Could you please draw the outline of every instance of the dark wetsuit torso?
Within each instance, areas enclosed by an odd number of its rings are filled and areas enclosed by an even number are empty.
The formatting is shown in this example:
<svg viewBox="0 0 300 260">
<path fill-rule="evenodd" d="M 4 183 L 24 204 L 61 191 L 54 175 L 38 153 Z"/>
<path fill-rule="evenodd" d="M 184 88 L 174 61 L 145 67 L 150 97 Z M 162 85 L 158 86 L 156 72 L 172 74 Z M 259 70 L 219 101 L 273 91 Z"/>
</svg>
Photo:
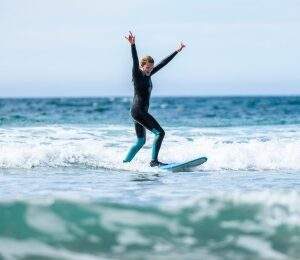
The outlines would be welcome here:
<svg viewBox="0 0 300 260">
<path fill-rule="evenodd" d="M 145 75 L 139 68 L 139 62 L 136 47 L 134 43 L 131 47 L 133 62 L 132 76 L 134 85 L 134 94 L 133 103 L 131 109 L 131 114 L 134 119 L 134 114 L 141 112 L 148 112 L 150 96 L 151 96 L 152 86 L 151 76 L 157 72 L 174 58 L 178 51 L 175 51 L 170 55 L 163 60 L 157 65 L 153 69 L 150 76 Z"/>
<path fill-rule="evenodd" d="M 152 85 L 151 76 L 154 74 L 167 64 L 174 58 L 178 51 L 175 51 L 170 55 L 164 59 L 157 65 L 153 69 L 150 76 L 145 75 L 139 68 L 139 62 L 136 48 L 135 44 L 131 44 L 131 48 L 133 63 L 132 75 L 134 86 L 134 94 L 133 103 L 131 109 L 131 115 L 134 120 L 136 134 L 139 140 L 143 140 L 139 143 L 143 144 L 145 140 L 146 133 L 145 128 L 151 131 L 157 136 L 154 142 L 152 153 L 152 160 L 157 160 L 158 153 L 165 133 L 162 128 L 152 115 L 148 114 L 150 95 L 151 97 Z M 127 161 L 131 160 L 139 148 L 140 150 L 140 145 L 136 145 L 138 146 L 128 157 Z"/>
</svg>

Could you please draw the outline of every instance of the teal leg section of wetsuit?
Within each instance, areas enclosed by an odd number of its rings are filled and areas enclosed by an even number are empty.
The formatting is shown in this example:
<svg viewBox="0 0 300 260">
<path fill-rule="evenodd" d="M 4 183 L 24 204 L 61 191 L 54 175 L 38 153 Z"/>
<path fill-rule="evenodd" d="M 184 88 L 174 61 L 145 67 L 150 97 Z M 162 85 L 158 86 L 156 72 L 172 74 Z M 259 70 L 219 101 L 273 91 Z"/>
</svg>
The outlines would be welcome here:
<svg viewBox="0 0 300 260">
<path fill-rule="evenodd" d="M 142 147 L 145 143 L 146 139 L 144 138 L 138 138 L 136 143 L 130 148 L 125 159 L 124 158 L 123 162 L 129 162 L 133 159 L 136 154 Z"/>
<path fill-rule="evenodd" d="M 155 135 L 153 144 L 152 149 L 152 161 L 157 161 L 158 159 L 158 155 L 161 145 L 162 141 L 164 137 L 164 131 L 160 131 L 155 129 L 152 129 L 152 131 Z"/>
</svg>

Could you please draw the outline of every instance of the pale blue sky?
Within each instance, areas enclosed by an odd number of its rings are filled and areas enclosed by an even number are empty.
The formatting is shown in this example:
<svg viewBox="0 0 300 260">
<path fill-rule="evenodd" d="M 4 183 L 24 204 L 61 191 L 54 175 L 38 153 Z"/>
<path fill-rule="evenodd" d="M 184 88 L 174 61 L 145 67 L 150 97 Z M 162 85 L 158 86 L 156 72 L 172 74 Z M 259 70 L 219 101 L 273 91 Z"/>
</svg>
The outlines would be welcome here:
<svg viewBox="0 0 300 260">
<path fill-rule="evenodd" d="M 106 1 L 96 0 L 0 0 L 0 88 L 1 96 L 77 96 L 132 95 L 131 76 L 131 68 L 132 64 L 129 45 L 123 37 L 129 29 L 135 33 L 139 56 L 150 54 L 157 62 L 173 51 L 182 39 L 188 47 L 181 53 L 165 68 L 153 77 L 153 95 L 255 95 L 300 94 L 300 75 L 299 71 L 300 51 L 300 1 L 282 0 L 272 0 L 256 1 L 252 0 L 168 1 L 154 0 L 150 1 L 136 0 L 125 1 L 115 0 Z"/>
</svg>

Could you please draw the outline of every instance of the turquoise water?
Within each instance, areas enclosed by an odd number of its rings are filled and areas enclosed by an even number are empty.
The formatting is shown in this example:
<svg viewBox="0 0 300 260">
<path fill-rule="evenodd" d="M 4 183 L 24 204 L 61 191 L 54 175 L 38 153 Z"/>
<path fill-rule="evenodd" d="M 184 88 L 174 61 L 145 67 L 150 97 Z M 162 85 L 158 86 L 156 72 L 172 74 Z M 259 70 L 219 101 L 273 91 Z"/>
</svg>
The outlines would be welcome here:
<svg viewBox="0 0 300 260">
<path fill-rule="evenodd" d="M 175 97 L 154 97 L 151 101 L 151 112 L 158 117 L 163 126 L 177 126 L 212 127 L 256 125 L 276 125 L 299 124 L 300 100 L 300 96 L 293 96 L 289 97 Z M 129 110 L 132 98 L 126 97 L 108 97 L 106 98 L 56 98 L 34 99 L 0 99 L 0 122 L 2 126 L 13 125 L 19 126 L 26 125 L 30 126 L 34 125 L 57 124 L 105 124 L 128 125 L 132 122 L 129 116 Z"/>
<path fill-rule="evenodd" d="M 1 99 L 0 104 L 1 127 L 0 129 L 0 259 L 211 259 L 298 259 L 300 252 L 300 97 L 220 97 L 216 98 L 153 98 L 151 110 L 166 132 L 160 155 L 161 161 L 170 162 L 192 159 L 200 155 L 208 157 L 208 162 L 188 172 L 168 173 L 148 166 L 151 156 L 152 134 L 147 131 L 147 143 L 130 165 L 121 163 L 124 155 L 135 139 L 132 123 L 129 116 L 130 98 L 58 99 Z"/>
</svg>

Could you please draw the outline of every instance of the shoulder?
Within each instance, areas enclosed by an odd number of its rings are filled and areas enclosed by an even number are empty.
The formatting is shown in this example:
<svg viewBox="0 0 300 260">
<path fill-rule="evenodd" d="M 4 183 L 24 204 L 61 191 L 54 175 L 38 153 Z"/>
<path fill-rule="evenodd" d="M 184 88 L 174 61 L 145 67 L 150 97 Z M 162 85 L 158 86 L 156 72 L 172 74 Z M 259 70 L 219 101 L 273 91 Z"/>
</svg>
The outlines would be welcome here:
<svg viewBox="0 0 300 260">
<path fill-rule="evenodd" d="M 138 68 L 134 69 L 133 70 L 133 74 L 140 76 L 144 76 L 143 75 L 142 71 Z"/>
</svg>

